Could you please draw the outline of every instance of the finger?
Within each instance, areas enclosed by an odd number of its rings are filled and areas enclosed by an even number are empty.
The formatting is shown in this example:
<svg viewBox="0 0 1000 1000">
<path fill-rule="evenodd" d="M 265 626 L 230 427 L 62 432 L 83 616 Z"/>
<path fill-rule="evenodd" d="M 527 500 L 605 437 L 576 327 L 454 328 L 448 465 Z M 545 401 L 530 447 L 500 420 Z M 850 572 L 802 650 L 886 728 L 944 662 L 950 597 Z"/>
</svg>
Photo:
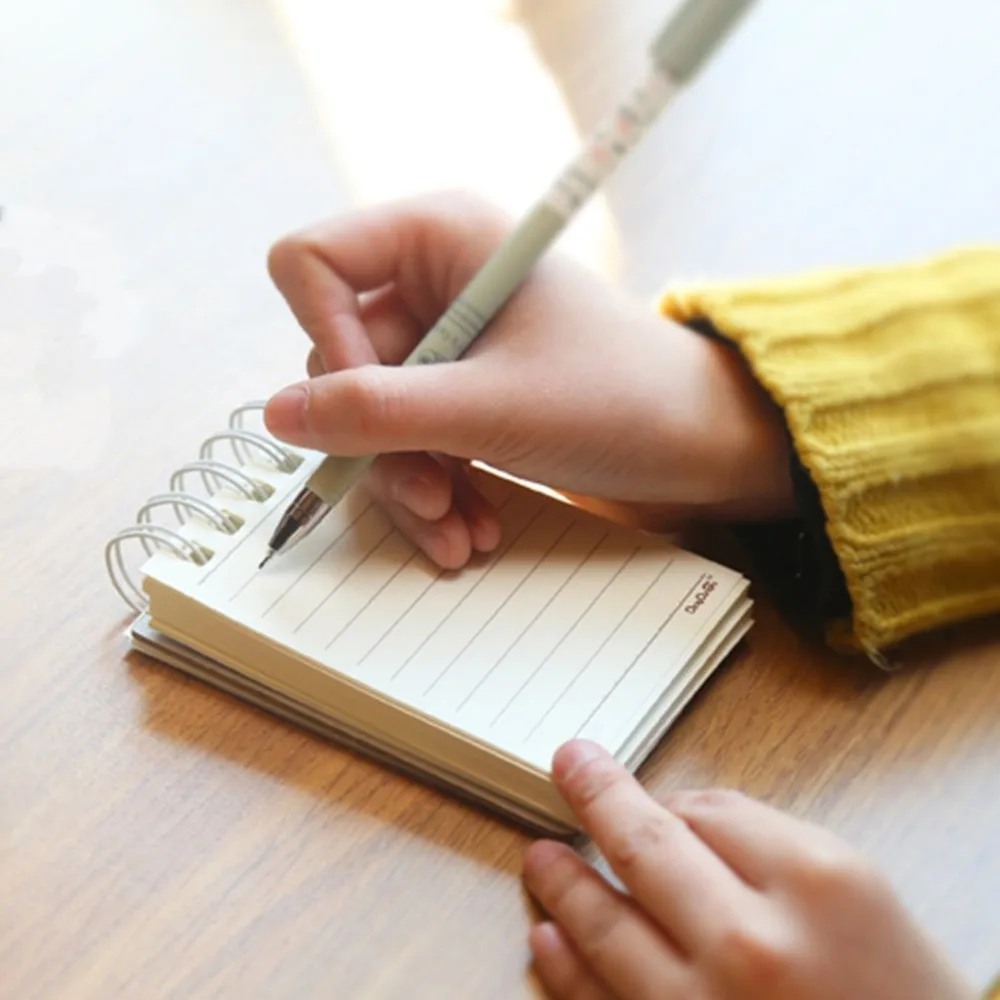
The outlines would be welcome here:
<svg viewBox="0 0 1000 1000">
<path fill-rule="evenodd" d="M 495 364 L 485 372 L 475 360 L 462 360 L 448 364 L 405 367 L 373 365 L 322 375 L 283 390 L 270 400 L 264 413 L 269 432 L 291 444 L 346 456 L 418 451 L 439 452 L 467 459 L 489 456 L 491 443 L 495 444 L 495 429 L 518 404 L 499 390 Z M 491 406 L 483 406 L 483 398 L 491 398 Z"/>
<path fill-rule="evenodd" d="M 395 285 L 382 288 L 362 301 L 360 315 L 366 331 L 382 364 L 397 365 L 402 363 L 426 333 L 427 327 L 417 318 L 404 301 Z"/>
<path fill-rule="evenodd" d="M 378 361 L 378 357 L 360 319 L 360 307 L 354 288 L 334 272 L 310 243 L 292 238 L 276 244 L 269 254 L 268 267 L 272 280 L 285 299 L 300 325 L 313 341 L 326 371 L 333 371 Z"/>
<path fill-rule="evenodd" d="M 393 287 L 381 289 L 361 305 L 361 321 L 381 364 L 401 364 L 422 337 L 425 329 L 406 307 Z M 306 369 L 309 376 L 315 378 L 329 370 L 315 345 L 309 352 Z"/>
<path fill-rule="evenodd" d="M 308 355 L 306 365 L 306 370 L 309 377 L 314 378 L 326 373 L 325 365 L 316 348 L 312 348 Z"/>
<path fill-rule="evenodd" d="M 501 541 L 501 525 L 498 510 L 475 486 L 470 480 L 462 463 L 450 460 L 445 463 L 446 468 L 451 467 L 452 493 L 455 505 L 464 518 L 468 526 L 472 546 L 477 552 L 486 553 L 494 551 Z"/>
<path fill-rule="evenodd" d="M 400 502 L 380 493 L 377 480 L 371 482 L 371 492 L 386 514 L 402 534 L 427 555 L 429 559 L 443 569 L 454 570 L 464 567 L 468 562 L 472 552 L 472 546 L 468 528 L 460 513 L 452 506 L 443 517 L 435 521 L 430 521 L 415 514 Z"/>
<path fill-rule="evenodd" d="M 499 543 L 501 535 L 499 517 L 494 507 L 469 481 L 460 463 L 419 453 L 381 455 L 377 458 L 369 475 L 370 490 L 381 501 L 397 501 L 423 521 L 436 522 L 437 530 L 456 531 L 452 521 L 444 520 L 452 507 L 464 523 L 472 550 L 485 553 L 493 551 Z M 458 532 L 447 551 L 455 553 L 450 558 L 458 558 L 464 547 L 464 533 Z"/>
<path fill-rule="evenodd" d="M 380 455 L 373 464 L 369 474 L 369 487 L 378 499 L 398 502 L 423 521 L 438 522 L 448 514 L 453 505 L 453 494 L 452 477 L 442 465 L 425 453 Z"/>
<path fill-rule="evenodd" d="M 466 194 L 444 192 L 371 206 L 330 219 L 277 242 L 269 254 L 268 267 L 278 269 L 305 253 L 315 258 L 356 293 L 369 292 L 395 282 L 409 306 L 424 323 L 433 322 L 502 241 L 510 224 L 496 208 Z"/>
<path fill-rule="evenodd" d="M 534 926 L 529 937 L 529 942 L 538 974 L 549 993 L 557 1000 L 614 1000 L 613 996 L 590 971 L 554 923 L 547 922 Z"/>
<path fill-rule="evenodd" d="M 749 884 L 764 890 L 809 868 L 828 869 L 844 862 L 852 852 L 842 841 L 826 829 L 797 819 L 751 798 L 730 790 L 705 790 L 674 793 L 666 799 L 667 808 L 684 821 L 693 832 Z"/>
<path fill-rule="evenodd" d="M 329 371 L 371 362 L 376 359 L 359 319 L 358 295 L 394 283 L 411 311 L 427 327 L 434 321 L 501 241 L 507 225 L 495 211 L 471 199 L 457 196 L 437 196 L 396 202 L 351 213 L 282 239 L 271 250 L 267 261 L 270 275 L 301 325 L 315 343 Z"/>
<path fill-rule="evenodd" d="M 528 889 L 558 925 L 563 934 L 591 969 L 618 995 L 641 1000 L 674 995 L 685 977 L 685 964 L 664 936 L 653 926 L 631 901 L 615 889 L 566 845 L 543 841 L 532 845 L 525 857 L 525 881 Z"/>
<path fill-rule="evenodd" d="M 652 800 L 629 772 L 596 744 L 580 740 L 562 746 L 553 760 L 553 776 L 558 788 L 612 868 L 647 913 L 689 954 L 710 946 L 717 928 L 732 925 L 734 917 L 744 916 L 759 903 L 755 893 L 675 815 Z"/>
</svg>

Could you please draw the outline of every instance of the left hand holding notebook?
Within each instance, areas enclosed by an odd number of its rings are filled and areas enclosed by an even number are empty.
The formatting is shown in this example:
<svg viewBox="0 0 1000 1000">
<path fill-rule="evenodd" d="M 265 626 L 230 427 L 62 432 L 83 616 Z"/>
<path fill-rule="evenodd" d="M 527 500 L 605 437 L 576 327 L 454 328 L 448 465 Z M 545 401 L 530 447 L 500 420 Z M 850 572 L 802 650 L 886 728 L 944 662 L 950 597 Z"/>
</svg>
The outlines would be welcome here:
<svg viewBox="0 0 1000 1000">
<path fill-rule="evenodd" d="M 530 847 L 525 864 L 525 883 L 549 918 L 533 930 L 531 943 L 539 973 L 554 998 L 640 1000 L 656 997 L 693 997 L 720 1000 L 971 1000 L 974 992 L 910 918 L 885 880 L 833 834 L 732 792 L 676 793 L 663 807 L 651 799 L 633 777 L 598 746 L 578 740 L 557 752 L 552 774 L 559 789 L 628 892 L 617 891 L 565 844 L 542 841 Z"/>
<path fill-rule="evenodd" d="M 729 348 L 669 322 L 567 260 L 550 254 L 461 361 L 431 366 L 396 368 L 504 237 L 508 223 L 490 207 L 467 197 L 440 195 L 364 210 L 320 225 L 279 242 L 270 258 L 272 277 L 314 345 L 308 364 L 310 380 L 273 398 L 266 413 L 270 431 L 289 443 L 340 455 L 379 454 L 368 485 L 400 529 L 442 567 L 462 567 L 474 550 L 489 551 L 500 542 L 496 514 L 465 478 L 460 460 L 477 459 L 508 473 L 573 494 L 656 508 L 673 521 L 714 516 L 746 518 L 786 513 L 792 504 L 786 440 L 778 413 Z"/>
</svg>

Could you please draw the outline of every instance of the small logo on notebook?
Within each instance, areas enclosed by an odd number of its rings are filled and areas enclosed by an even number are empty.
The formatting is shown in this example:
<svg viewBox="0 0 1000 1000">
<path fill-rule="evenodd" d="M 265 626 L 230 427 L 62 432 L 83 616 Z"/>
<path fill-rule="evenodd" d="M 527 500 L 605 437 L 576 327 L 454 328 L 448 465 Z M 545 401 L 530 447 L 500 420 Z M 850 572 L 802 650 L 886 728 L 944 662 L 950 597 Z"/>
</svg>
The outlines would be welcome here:
<svg viewBox="0 0 1000 1000">
<path fill-rule="evenodd" d="M 712 592 L 718 587 L 718 583 L 714 577 L 710 574 L 706 574 L 703 578 L 698 588 L 689 603 L 684 606 L 684 611 L 688 614 L 694 615 L 707 601 Z"/>
</svg>

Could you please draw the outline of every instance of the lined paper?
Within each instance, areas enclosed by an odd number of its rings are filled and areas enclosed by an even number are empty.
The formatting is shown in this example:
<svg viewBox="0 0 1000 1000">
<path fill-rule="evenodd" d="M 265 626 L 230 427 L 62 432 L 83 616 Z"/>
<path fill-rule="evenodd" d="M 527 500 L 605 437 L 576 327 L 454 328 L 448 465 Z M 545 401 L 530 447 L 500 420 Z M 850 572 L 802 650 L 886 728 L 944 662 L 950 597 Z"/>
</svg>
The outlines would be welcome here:
<svg viewBox="0 0 1000 1000">
<path fill-rule="evenodd" d="M 609 523 L 503 479 L 485 476 L 485 491 L 499 512 L 503 530 L 499 551 L 458 572 L 442 572 L 392 527 L 384 513 L 357 489 L 295 548 L 257 571 L 270 533 L 291 489 L 279 490 L 268 504 L 240 506 L 246 525 L 233 539 L 214 539 L 218 551 L 204 567 L 181 564 L 169 555 L 156 556 L 145 568 L 223 615 L 310 659 L 540 767 L 547 768 L 557 745 L 578 734 L 601 740 L 620 735 L 624 722 L 645 715 L 686 664 L 690 652 L 731 604 L 741 581 L 740 575 L 655 539 Z"/>
</svg>

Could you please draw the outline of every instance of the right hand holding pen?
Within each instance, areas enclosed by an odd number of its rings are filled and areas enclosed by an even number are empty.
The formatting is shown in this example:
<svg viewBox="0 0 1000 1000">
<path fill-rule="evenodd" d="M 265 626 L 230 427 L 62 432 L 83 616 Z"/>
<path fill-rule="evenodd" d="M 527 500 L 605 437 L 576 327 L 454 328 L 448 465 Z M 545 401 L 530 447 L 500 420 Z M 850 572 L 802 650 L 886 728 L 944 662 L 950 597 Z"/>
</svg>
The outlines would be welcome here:
<svg viewBox="0 0 1000 1000">
<path fill-rule="evenodd" d="M 654 509 L 673 521 L 712 517 L 752 518 L 787 514 L 792 506 L 787 440 L 780 415 L 731 348 L 672 323 L 569 261 L 550 253 L 460 361 L 436 365 L 398 367 L 507 234 L 509 224 L 494 209 L 464 195 L 438 195 L 367 209 L 324 223 L 278 242 L 269 256 L 270 274 L 313 344 L 307 366 L 311 378 L 272 397 L 264 414 L 271 433 L 292 444 L 341 455 L 378 454 L 368 485 L 398 526 L 435 561 L 446 568 L 460 568 L 474 550 L 489 551 L 500 541 L 497 515 L 466 477 L 465 462 L 474 459 L 561 491 Z"/>
</svg>

